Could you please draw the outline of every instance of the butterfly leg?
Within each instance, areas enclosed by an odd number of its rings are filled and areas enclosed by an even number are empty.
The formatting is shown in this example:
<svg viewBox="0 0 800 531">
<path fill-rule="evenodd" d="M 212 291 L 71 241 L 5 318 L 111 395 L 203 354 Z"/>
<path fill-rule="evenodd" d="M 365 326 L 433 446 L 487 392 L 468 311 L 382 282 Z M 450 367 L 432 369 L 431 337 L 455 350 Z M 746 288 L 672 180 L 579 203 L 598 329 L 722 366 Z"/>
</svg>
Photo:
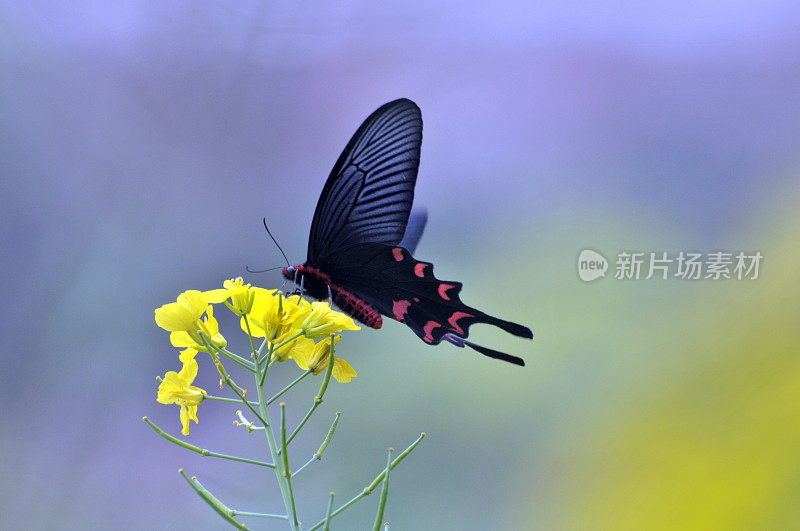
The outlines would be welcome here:
<svg viewBox="0 0 800 531">
<path fill-rule="evenodd" d="M 328 295 L 329 295 L 328 300 L 329 306 L 332 306 L 333 302 L 332 301 L 332 294 L 330 285 L 327 285 Z"/>
<path fill-rule="evenodd" d="M 274 297 L 278 292 L 282 292 L 282 291 L 288 280 L 284 278 L 284 280 L 280 287 L 279 288 L 273 295 Z M 299 270 L 295 269 L 294 274 L 294 278 L 293 280 L 296 285 L 297 283 L 297 279 L 298 271 Z"/>
</svg>

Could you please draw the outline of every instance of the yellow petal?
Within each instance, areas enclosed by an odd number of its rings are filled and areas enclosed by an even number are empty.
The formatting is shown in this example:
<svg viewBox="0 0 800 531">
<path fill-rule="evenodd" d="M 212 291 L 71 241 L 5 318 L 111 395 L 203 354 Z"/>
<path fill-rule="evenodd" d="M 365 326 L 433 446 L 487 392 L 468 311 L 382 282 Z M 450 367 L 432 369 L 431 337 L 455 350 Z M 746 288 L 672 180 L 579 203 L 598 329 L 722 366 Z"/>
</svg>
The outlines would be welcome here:
<svg viewBox="0 0 800 531">
<path fill-rule="evenodd" d="M 194 359 L 198 352 L 197 350 L 191 348 L 187 348 L 179 353 L 179 361 L 184 363 L 190 359 Z"/>
<path fill-rule="evenodd" d="M 299 295 L 292 295 L 285 298 L 290 304 L 298 306 L 302 308 L 310 308 L 311 304 L 306 299 L 302 299 Z"/>
<path fill-rule="evenodd" d="M 246 288 L 244 289 L 250 288 L 251 284 L 244 284 L 243 277 L 238 277 L 234 279 L 225 280 L 223 283 L 223 287 L 229 290 L 233 290 L 239 288 Z"/>
<path fill-rule="evenodd" d="M 312 312 L 306 317 L 301 326 L 308 338 L 317 339 L 345 330 L 358 330 L 360 329 L 350 317 L 342 313 L 332 310 L 327 302 L 316 301 L 311 304 Z"/>
<path fill-rule="evenodd" d="M 224 302 L 229 296 L 229 289 L 216 289 L 203 292 L 203 293 L 208 303 L 217 304 Z"/>
<path fill-rule="evenodd" d="M 187 308 L 177 303 L 169 303 L 155 310 L 155 320 L 158 326 L 168 331 L 178 331 L 190 329 L 196 319 L 195 315 Z"/>
<path fill-rule="evenodd" d="M 177 303 L 186 307 L 199 317 L 203 314 L 208 304 L 202 292 L 195 290 L 187 290 L 179 295 L 177 298 Z"/>
<path fill-rule="evenodd" d="M 178 374 L 178 377 L 183 385 L 188 388 L 195 378 L 197 374 L 198 370 L 198 364 L 193 358 L 189 358 L 183 361 L 183 366 L 181 370 Z"/>
<path fill-rule="evenodd" d="M 165 375 L 160 384 L 158 389 L 157 402 L 164 404 L 171 404 L 175 402 L 175 395 L 182 387 L 176 371 L 168 371 Z"/>
<path fill-rule="evenodd" d="M 264 320 L 265 313 L 270 306 L 275 303 L 276 299 L 273 295 L 277 290 L 267 290 L 263 288 L 253 287 L 251 289 L 254 295 L 253 303 L 247 318 L 250 325 L 250 329 L 254 337 L 265 337 Z M 243 332 L 247 333 L 247 328 L 245 324 L 244 318 L 239 322 Z"/>
<path fill-rule="evenodd" d="M 348 362 L 343 359 L 336 358 L 334 362 L 334 366 L 332 370 L 332 376 L 338 381 L 342 383 L 349 383 L 353 377 L 358 377 L 357 373 Z"/>
<path fill-rule="evenodd" d="M 158 326 L 169 331 L 184 331 L 192 329 L 195 323 L 202 315 L 206 309 L 207 303 L 203 294 L 196 290 L 188 290 L 179 295 L 176 303 L 170 303 L 162 306 L 155 310 L 155 320 Z"/>
<path fill-rule="evenodd" d="M 189 425 L 190 421 L 188 409 L 186 405 L 180 405 L 180 421 L 182 425 L 182 429 L 181 433 L 185 436 L 188 436 L 190 433 L 190 429 Z"/>
<path fill-rule="evenodd" d="M 173 347 L 184 348 L 188 347 L 195 348 L 199 346 L 189 335 L 186 331 L 176 331 L 170 333 L 170 341 Z"/>
<path fill-rule="evenodd" d="M 244 323 L 246 318 L 250 326 L 250 332 L 253 337 L 257 337 L 262 338 L 266 336 L 265 330 L 263 324 L 263 320 L 253 317 L 253 313 L 252 309 L 251 312 L 248 316 L 240 318 L 240 326 L 243 332 L 247 333 L 248 331 L 247 325 Z"/>
<path fill-rule="evenodd" d="M 314 355 L 315 345 L 313 341 L 301 336 L 291 349 L 291 350 L 288 354 L 302 370 L 308 370 L 312 359 Z"/>
</svg>

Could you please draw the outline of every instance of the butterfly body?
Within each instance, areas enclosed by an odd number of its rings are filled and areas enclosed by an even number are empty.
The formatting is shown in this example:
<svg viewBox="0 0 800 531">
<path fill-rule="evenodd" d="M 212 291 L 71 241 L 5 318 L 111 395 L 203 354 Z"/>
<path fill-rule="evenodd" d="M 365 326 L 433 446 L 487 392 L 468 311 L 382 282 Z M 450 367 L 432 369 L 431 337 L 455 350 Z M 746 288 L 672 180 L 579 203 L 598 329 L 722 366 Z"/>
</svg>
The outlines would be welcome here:
<svg viewBox="0 0 800 531">
<path fill-rule="evenodd" d="M 315 267 L 304 264 L 283 269 L 283 276 L 290 280 L 302 277 L 304 292 L 317 299 L 323 299 L 327 297 L 329 292 L 334 303 L 344 312 L 365 325 L 375 329 L 381 329 L 383 322 L 380 313 L 357 295 L 348 291 L 333 283 L 329 275 Z"/>
<path fill-rule="evenodd" d="M 303 264 L 284 268 L 283 275 L 301 285 L 303 291 L 318 299 L 331 298 L 341 310 L 369 327 L 381 328 L 384 315 L 405 324 L 425 342 L 434 346 L 444 340 L 461 347 L 468 346 L 487 356 L 524 366 L 523 359 L 486 348 L 466 340 L 469 326 L 479 322 L 491 324 L 519 337 L 532 338 L 532 332 L 527 327 L 490 316 L 461 302 L 459 296 L 462 283 L 437 279 L 433 273 L 433 264 L 417 260 L 411 254 L 422 233 L 427 218 L 425 214 L 410 217 L 419 162 L 422 127 L 420 110 L 411 100 L 401 99 L 387 103 L 371 114 L 358 129 L 337 161 L 324 187 L 316 208 L 310 232 L 307 261 Z"/>
</svg>

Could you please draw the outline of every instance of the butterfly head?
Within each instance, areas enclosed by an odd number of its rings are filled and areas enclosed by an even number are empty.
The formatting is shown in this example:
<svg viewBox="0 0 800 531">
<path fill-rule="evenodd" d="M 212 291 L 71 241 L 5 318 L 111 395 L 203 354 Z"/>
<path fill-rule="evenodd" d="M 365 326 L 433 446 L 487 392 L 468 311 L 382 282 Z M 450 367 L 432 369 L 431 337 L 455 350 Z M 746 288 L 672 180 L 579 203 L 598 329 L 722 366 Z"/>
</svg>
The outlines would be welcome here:
<svg viewBox="0 0 800 531">
<path fill-rule="evenodd" d="M 298 272 L 300 266 L 289 266 L 282 269 L 282 273 L 285 278 L 289 280 L 294 280 L 295 276 Z"/>
<path fill-rule="evenodd" d="M 289 266 L 283 269 L 282 273 L 285 278 L 294 282 L 298 285 L 303 285 L 303 291 L 312 297 L 321 300 L 328 297 L 329 291 L 328 286 L 332 284 L 330 277 L 315 267 L 304 264 L 296 266 Z"/>
</svg>

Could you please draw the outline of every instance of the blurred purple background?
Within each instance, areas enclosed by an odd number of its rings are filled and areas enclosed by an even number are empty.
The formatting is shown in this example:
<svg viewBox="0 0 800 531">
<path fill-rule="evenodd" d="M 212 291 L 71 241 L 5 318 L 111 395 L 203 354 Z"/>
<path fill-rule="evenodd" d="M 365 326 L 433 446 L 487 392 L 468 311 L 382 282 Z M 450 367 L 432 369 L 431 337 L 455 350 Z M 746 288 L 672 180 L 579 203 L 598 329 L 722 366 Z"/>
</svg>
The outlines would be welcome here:
<svg viewBox="0 0 800 531">
<path fill-rule="evenodd" d="M 206 460 L 170 445 L 140 422 L 143 414 L 177 434 L 177 409 L 155 403 L 156 375 L 176 369 L 175 351 L 153 321 L 153 310 L 186 289 L 210 289 L 250 267 L 280 266 L 282 260 L 260 225 L 263 215 L 293 262 L 303 262 L 312 210 L 332 163 L 363 118 L 382 103 L 404 96 L 421 106 L 425 127 L 416 203 L 429 207 L 429 226 L 416 255 L 435 262 L 440 277 L 464 281 L 464 302 L 532 327 L 537 339 L 531 344 L 477 326 L 473 333 L 486 344 L 525 356 L 529 367 L 519 370 L 450 347 L 429 348 L 396 322 L 345 338 L 340 347 L 361 376 L 351 384 L 334 386 L 295 450 L 299 464 L 315 450 L 336 410 L 345 412 L 329 452 L 297 489 L 307 524 L 318 520 L 331 489 L 345 499 L 365 486 L 384 463 L 386 446 L 404 447 L 423 430 L 431 435 L 393 475 L 387 518 L 396 529 L 558 528 L 570 524 L 638 522 L 616 506 L 620 520 L 598 518 L 589 501 L 614 488 L 614 476 L 593 475 L 596 491 L 585 492 L 566 480 L 564 463 L 591 463 L 593 427 L 630 424 L 620 404 L 639 403 L 649 377 L 695 374 L 688 362 L 705 356 L 673 345 L 694 318 L 687 308 L 725 308 L 743 296 L 759 300 L 772 271 L 797 271 L 790 228 L 795 226 L 800 145 L 800 6 L 795 2 L 658 2 L 440 3 L 38 2 L 0 4 L 0 162 L 2 169 L 3 289 L 8 296 L 0 323 L 4 370 L 0 424 L 0 525 L 4 528 L 221 528 L 224 523 L 197 498 L 175 471 L 182 466 L 236 509 L 273 512 L 281 507 L 273 476 L 241 465 Z M 763 250 L 766 265 L 760 285 L 654 282 L 580 284 L 573 260 L 586 245 L 613 255 L 619 250 Z M 218 451 L 263 457 L 262 439 L 232 428 L 232 408 L 203 404 L 189 441 Z M 795 473 L 771 499 L 779 516 L 750 506 L 751 523 L 793 521 L 775 500 L 796 499 L 800 477 Z M 340 517 L 337 528 L 362 528 L 373 520 L 375 496 Z M 318 384 L 310 382 L 291 399 L 291 419 L 300 419 Z M 796 355 L 797 321 L 768 328 Z M 729 338 L 738 320 L 709 332 L 695 321 L 697 338 Z M 785 274 L 771 293 L 797 293 L 797 274 Z M 203 359 L 199 380 L 206 389 L 216 388 L 212 367 Z M 278 272 L 245 278 L 264 287 L 278 287 Z M 722 524 L 742 514 L 722 503 Z M 773 374 L 799 374 L 796 362 Z M 276 522 L 254 522 L 254 528 L 282 528 Z M 643 521 L 657 522 L 658 503 Z M 797 460 L 775 467 L 799 470 Z M 221 325 L 235 336 L 233 319 Z M 792 411 L 782 421 L 798 424 Z"/>
</svg>

